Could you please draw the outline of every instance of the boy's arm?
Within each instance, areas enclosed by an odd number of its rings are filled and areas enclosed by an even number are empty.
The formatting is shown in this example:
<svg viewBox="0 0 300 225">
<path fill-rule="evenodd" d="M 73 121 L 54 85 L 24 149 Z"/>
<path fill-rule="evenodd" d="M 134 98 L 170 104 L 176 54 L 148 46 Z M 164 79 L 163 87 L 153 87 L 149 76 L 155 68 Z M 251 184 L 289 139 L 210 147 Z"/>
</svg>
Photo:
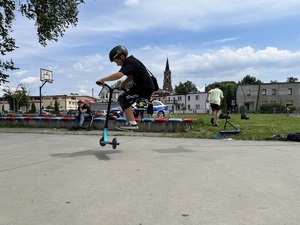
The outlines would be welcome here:
<svg viewBox="0 0 300 225">
<path fill-rule="evenodd" d="M 209 101 L 210 90 L 207 94 L 206 100 L 207 104 Z"/>
<path fill-rule="evenodd" d="M 106 82 L 107 81 L 112 81 L 117 80 L 123 77 L 124 74 L 122 72 L 119 72 L 115 73 L 109 76 L 99 79 L 98 82 L 102 83 L 102 84 Z"/>
</svg>

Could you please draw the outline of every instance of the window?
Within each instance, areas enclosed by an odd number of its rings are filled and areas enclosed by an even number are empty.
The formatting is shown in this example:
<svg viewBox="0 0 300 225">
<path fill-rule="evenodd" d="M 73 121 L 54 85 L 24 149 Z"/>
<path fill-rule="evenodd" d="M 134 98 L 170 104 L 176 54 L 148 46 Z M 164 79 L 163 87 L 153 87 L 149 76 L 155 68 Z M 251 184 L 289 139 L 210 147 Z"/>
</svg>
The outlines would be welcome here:
<svg viewBox="0 0 300 225">
<path fill-rule="evenodd" d="M 266 89 L 262 89 L 262 95 L 266 95 Z"/>
<path fill-rule="evenodd" d="M 247 91 L 247 96 L 250 96 L 251 94 L 251 90 L 249 88 Z"/>
<path fill-rule="evenodd" d="M 196 110 L 200 110 L 200 105 L 198 104 L 196 104 Z"/>
<path fill-rule="evenodd" d="M 272 89 L 272 95 L 276 95 L 276 89 Z"/>
<path fill-rule="evenodd" d="M 179 95 L 178 100 L 181 101 L 182 99 L 181 95 L 180 97 Z"/>
<path fill-rule="evenodd" d="M 200 96 L 198 95 L 196 95 L 195 98 L 195 100 L 200 100 Z"/>
<path fill-rule="evenodd" d="M 190 101 L 190 96 L 188 96 L 188 101 Z"/>
<path fill-rule="evenodd" d="M 288 95 L 292 95 L 292 88 L 288 88 Z"/>
</svg>

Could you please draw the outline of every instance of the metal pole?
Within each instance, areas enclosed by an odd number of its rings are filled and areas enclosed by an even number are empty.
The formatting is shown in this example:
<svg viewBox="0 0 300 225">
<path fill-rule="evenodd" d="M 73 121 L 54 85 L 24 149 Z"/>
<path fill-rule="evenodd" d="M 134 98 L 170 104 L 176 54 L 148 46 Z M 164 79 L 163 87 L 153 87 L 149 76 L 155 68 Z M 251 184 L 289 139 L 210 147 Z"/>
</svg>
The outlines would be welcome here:
<svg viewBox="0 0 300 225">
<path fill-rule="evenodd" d="M 42 103 L 42 95 L 41 91 L 43 86 L 44 86 L 47 81 L 43 81 L 45 82 L 42 84 L 43 85 L 39 87 L 40 101 L 40 108 L 39 112 L 41 115 Z"/>
</svg>

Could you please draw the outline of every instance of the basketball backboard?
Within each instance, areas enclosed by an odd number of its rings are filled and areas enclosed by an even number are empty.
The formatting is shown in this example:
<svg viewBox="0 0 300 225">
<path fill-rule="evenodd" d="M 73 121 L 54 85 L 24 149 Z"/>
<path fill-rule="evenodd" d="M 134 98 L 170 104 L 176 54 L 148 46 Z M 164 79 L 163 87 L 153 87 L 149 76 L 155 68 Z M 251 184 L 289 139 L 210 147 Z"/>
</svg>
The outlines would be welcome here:
<svg viewBox="0 0 300 225">
<path fill-rule="evenodd" d="M 40 72 L 40 80 L 43 81 L 50 83 L 54 82 L 53 81 L 53 72 L 49 70 L 43 69 L 41 67 Z"/>
</svg>

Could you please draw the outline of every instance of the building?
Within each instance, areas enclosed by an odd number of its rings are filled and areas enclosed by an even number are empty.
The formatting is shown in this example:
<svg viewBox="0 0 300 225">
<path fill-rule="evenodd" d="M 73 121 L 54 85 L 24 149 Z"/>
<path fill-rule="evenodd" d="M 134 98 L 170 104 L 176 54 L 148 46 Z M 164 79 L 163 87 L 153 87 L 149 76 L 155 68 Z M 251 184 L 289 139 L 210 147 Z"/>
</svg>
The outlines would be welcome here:
<svg viewBox="0 0 300 225">
<path fill-rule="evenodd" d="M 206 93 L 202 92 L 199 92 L 195 93 L 189 93 L 186 95 L 180 95 L 172 94 L 165 96 L 157 96 L 153 99 L 158 100 L 162 102 L 166 105 L 167 105 L 171 113 L 184 113 L 182 112 L 189 113 L 206 113 L 208 109 L 209 111 L 209 106 L 206 102 Z"/>
<path fill-rule="evenodd" d="M 169 67 L 169 64 L 168 59 L 167 57 L 166 67 L 164 73 L 163 89 L 163 90 L 167 91 L 171 93 L 173 92 L 172 83 L 171 71 Z"/>
<path fill-rule="evenodd" d="M 50 106 L 54 108 L 55 100 L 56 99 L 58 103 L 60 112 L 62 110 L 67 111 L 71 109 L 75 109 L 78 107 L 76 102 L 80 100 L 87 101 L 95 102 L 99 99 L 84 95 L 48 95 L 46 96 L 42 96 L 42 101 L 40 101 L 40 96 L 29 96 L 29 108 L 24 107 L 24 106 L 20 107 L 20 110 L 24 111 L 28 111 L 31 109 L 32 103 L 35 104 L 37 111 L 39 111 L 40 107 L 40 103 L 42 109 L 47 108 L 45 107 Z M 8 102 L 3 100 L 3 98 L 0 98 L 0 103 L 1 107 L 5 106 L 3 107 L 5 111 L 9 111 L 9 104 Z"/>
<path fill-rule="evenodd" d="M 298 110 L 300 106 L 300 82 L 294 82 L 290 83 L 284 82 L 286 83 L 270 83 L 252 84 L 248 84 L 238 85 L 236 96 L 236 102 L 239 107 L 245 105 L 248 111 L 253 112 L 257 112 L 262 104 L 271 103 L 277 103 L 286 106 L 294 105 Z"/>
</svg>

